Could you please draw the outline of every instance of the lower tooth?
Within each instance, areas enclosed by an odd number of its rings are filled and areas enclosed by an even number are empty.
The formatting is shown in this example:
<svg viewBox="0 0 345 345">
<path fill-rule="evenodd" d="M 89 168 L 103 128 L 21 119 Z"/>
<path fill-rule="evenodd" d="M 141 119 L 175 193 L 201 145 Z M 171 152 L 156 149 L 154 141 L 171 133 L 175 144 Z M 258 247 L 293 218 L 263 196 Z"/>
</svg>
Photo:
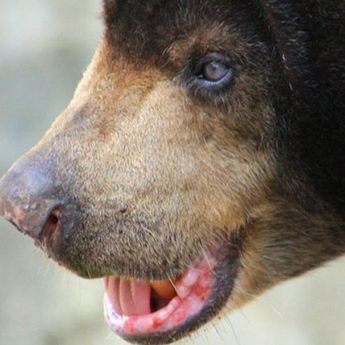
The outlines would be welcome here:
<svg viewBox="0 0 345 345">
<path fill-rule="evenodd" d="M 199 276 L 199 272 L 191 269 L 186 274 L 177 285 L 176 287 L 176 291 L 179 297 L 182 299 L 186 298 L 189 294 L 192 289 L 193 285 L 198 281 Z"/>
<path fill-rule="evenodd" d="M 178 296 L 182 299 L 185 299 L 189 294 L 191 289 L 190 287 L 180 286 L 178 287 L 177 288 L 177 292 Z"/>
<path fill-rule="evenodd" d="M 189 287 L 195 284 L 197 281 L 199 277 L 199 272 L 196 270 L 191 269 L 191 270 L 188 271 L 186 275 L 183 279 L 183 281 L 182 279 L 183 285 L 189 286 Z"/>
</svg>

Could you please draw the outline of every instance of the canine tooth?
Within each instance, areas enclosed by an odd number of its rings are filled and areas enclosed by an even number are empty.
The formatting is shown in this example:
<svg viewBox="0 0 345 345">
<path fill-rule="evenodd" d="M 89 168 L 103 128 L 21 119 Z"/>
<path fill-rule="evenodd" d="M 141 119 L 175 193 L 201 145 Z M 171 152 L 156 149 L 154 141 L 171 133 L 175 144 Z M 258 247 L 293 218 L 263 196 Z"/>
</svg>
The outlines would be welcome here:
<svg viewBox="0 0 345 345">
<path fill-rule="evenodd" d="M 189 294 L 194 284 L 198 281 L 199 277 L 199 271 L 195 269 L 190 269 L 176 285 L 176 291 L 179 297 L 183 299 L 187 297 Z"/>
<path fill-rule="evenodd" d="M 191 286 L 195 284 L 197 281 L 199 277 L 199 271 L 196 269 L 190 269 L 183 278 L 183 284 L 187 286 Z"/>
</svg>

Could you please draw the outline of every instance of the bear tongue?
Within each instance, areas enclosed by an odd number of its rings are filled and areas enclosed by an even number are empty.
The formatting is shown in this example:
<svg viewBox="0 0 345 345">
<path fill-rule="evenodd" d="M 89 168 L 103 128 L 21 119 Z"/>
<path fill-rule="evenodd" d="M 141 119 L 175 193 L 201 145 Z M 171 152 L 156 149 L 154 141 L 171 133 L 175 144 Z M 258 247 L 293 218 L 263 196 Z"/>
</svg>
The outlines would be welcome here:
<svg viewBox="0 0 345 345">
<path fill-rule="evenodd" d="M 137 316 L 150 314 L 151 310 L 150 304 L 151 298 L 151 288 L 149 284 L 144 281 L 129 280 L 122 278 L 111 277 L 107 277 L 105 282 L 107 293 L 112 304 L 115 310 L 119 315 L 130 316 Z"/>
<path fill-rule="evenodd" d="M 141 281 L 120 279 L 119 289 L 120 303 L 123 315 L 130 316 L 136 316 L 150 314 L 151 310 L 150 306 L 151 294 L 151 289 L 150 285 L 145 282 Z"/>
</svg>

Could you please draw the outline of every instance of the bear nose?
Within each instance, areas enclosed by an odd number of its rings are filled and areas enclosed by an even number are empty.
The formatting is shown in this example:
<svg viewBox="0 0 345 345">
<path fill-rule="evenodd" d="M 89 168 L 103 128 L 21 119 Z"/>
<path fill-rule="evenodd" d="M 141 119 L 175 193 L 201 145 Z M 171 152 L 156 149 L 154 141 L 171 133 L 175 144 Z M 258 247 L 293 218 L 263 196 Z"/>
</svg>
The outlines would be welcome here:
<svg viewBox="0 0 345 345">
<path fill-rule="evenodd" d="M 56 184 L 52 183 L 52 177 L 44 166 L 31 161 L 24 158 L 18 161 L 0 181 L 0 214 L 17 227 L 20 231 L 41 242 L 46 241 L 52 237 L 61 237 L 60 233 L 64 214 L 64 204 L 61 199 L 57 197 L 57 191 Z"/>
</svg>

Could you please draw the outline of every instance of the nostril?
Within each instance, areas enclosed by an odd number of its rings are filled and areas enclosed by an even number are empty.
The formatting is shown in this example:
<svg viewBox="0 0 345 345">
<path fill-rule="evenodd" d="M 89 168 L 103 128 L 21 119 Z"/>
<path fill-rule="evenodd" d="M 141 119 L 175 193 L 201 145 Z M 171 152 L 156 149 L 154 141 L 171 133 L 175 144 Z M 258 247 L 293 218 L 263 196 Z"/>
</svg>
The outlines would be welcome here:
<svg viewBox="0 0 345 345">
<path fill-rule="evenodd" d="M 52 237 L 56 237 L 60 232 L 61 224 L 62 212 L 60 209 L 56 208 L 57 209 L 52 210 L 48 216 L 46 221 L 43 227 L 39 237 L 41 241 L 47 243 Z"/>
<path fill-rule="evenodd" d="M 51 227 L 56 227 L 58 225 L 59 221 L 59 219 L 57 215 L 53 214 L 51 214 L 48 219 L 47 222 L 46 226 Z"/>
</svg>

